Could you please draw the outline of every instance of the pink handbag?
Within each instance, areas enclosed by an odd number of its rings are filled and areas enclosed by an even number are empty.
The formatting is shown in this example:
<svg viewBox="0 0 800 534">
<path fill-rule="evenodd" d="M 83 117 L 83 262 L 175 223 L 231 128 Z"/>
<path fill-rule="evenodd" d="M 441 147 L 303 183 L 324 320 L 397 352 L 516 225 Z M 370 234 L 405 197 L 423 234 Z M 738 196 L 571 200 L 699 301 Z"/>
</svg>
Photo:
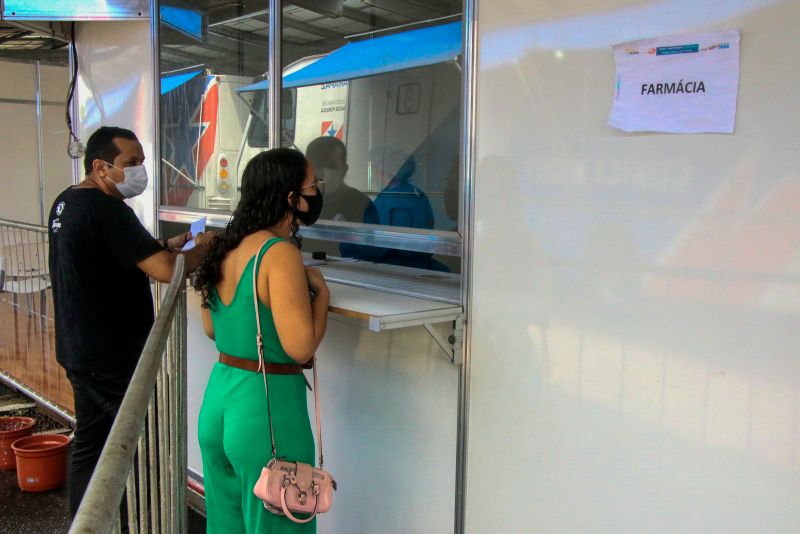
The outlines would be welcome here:
<svg viewBox="0 0 800 534">
<path fill-rule="evenodd" d="M 319 469 L 307 463 L 286 461 L 278 458 L 272 422 L 263 348 L 257 292 L 257 269 L 261 248 L 256 256 L 253 271 L 253 289 L 257 329 L 257 342 L 259 357 L 259 367 L 264 378 L 271 442 L 272 457 L 262 471 L 260 476 L 253 489 L 254 495 L 263 501 L 264 507 L 272 513 L 285 516 L 295 523 L 309 523 L 317 514 L 330 511 L 332 503 L 332 492 L 338 488 L 331 474 L 323 469 L 323 451 L 320 410 L 317 377 L 316 360 L 312 357 L 316 422 L 319 445 Z M 295 516 L 296 513 L 310 514 L 308 518 L 302 519 Z"/>
</svg>

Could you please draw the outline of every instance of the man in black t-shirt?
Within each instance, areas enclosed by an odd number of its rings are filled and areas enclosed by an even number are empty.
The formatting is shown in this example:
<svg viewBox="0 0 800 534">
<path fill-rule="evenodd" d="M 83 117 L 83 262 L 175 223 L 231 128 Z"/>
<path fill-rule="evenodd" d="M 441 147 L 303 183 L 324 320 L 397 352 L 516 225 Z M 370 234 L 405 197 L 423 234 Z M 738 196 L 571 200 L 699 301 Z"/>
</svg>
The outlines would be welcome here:
<svg viewBox="0 0 800 534">
<path fill-rule="evenodd" d="M 148 276 L 165 283 L 170 280 L 175 265 L 176 253 L 190 236 L 186 234 L 161 242 L 152 237 L 123 199 L 142 194 L 147 184 L 143 149 L 133 132 L 121 128 L 101 127 L 88 140 L 84 164 L 86 179 L 78 185 L 67 189 L 55 199 L 49 215 L 49 260 L 55 310 L 56 358 L 65 369 L 74 391 L 76 427 L 72 451 L 69 486 L 71 512 L 74 516 L 93 472 L 154 320 L 153 303 Z M 198 245 L 186 256 L 188 273 L 198 266 L 207 247 L 208 234 L 194 237 Z"/>
</svg>

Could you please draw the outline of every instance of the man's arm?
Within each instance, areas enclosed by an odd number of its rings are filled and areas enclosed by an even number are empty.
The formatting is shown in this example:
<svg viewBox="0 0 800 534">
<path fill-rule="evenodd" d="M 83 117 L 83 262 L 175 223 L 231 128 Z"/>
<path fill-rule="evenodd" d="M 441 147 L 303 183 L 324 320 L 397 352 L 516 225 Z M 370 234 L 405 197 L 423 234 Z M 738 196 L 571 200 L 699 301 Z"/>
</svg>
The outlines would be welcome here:
<svg viewBox="0 0 800 534">
<path fill-rule="evenodd" d="M 162 250 L 137 263 L 137 267 L 150 277 L 160 282 L 168 283 L 173 275 L 177 253 L 166 250 Z M 188 251 L 179 253 L 184 255 L 187 275 L 197 269 L 202 261 L 208 250 L 208 243 L 213 236 L 213 232 L 206 232 L 195 236 L 195 247 Z"/>
<path fill-rule="evenodd" d="M 176 254 L 166 250 L 162 250 L 137 263 L 137 267 L 150 277 L 160 282 L 167 283 L 170 281 L 175 266 Z"/>
</svg>

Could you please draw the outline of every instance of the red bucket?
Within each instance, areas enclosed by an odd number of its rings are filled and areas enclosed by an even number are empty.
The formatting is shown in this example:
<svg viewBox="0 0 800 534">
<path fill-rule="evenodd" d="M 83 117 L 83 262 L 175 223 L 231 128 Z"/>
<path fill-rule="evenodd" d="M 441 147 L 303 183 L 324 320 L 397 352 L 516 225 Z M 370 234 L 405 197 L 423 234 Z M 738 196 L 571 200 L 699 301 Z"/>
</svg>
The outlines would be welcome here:
<svg viewBox="0 0 800 534">
<path fill-rule="evenodd" d="M 0 418 L 0 470 L 12 470 L 16 468 L 15 456 L 12 448 L 12 443 L 18 439 L 31 435 L 35 424 L 35 419 L 28 417 L 11 417 L 5 416 Z"/>
<path fill-rule="evenodd" d="M 54 489 L 63 485 L 66 475 L 67 453 L 71 437 L 59 434 L 37 434 L 16 440 L 11 446 L 16 456 L 18 481 L 21 491 L 38 492 Z"/>
</svg>

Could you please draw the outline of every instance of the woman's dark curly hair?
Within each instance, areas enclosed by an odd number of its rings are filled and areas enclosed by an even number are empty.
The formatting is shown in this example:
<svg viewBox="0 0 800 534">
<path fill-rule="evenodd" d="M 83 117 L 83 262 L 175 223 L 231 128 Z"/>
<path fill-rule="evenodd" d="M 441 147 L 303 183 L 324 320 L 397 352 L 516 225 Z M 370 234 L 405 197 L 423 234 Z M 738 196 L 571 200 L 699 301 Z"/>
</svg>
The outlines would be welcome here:
<svg viewBox="0 0 800 534">
<path fill-rule="evenodd" d="M 211 297 L 212 291 L 221 278 L 221 263 L 230 251 L 238 246 L 245 237 L 257 231 L 266 229 L 280 223 L 290 209 L 295 213 L 301 191 L 300 187 L 305 179 L 307 170 L 307 160 L 300 151 L 287 148 L 277 148 L 258 154 L 249 161 L 243 173 L 240 200 L 225 230 L 214 238 L 209 245 L 209 251 L 195 275 L 193 286 L 202 295 L 202 307 L 215 308 L 215 302 Z M 300 242 L 296 220 L 293 216 L 290 225 L 292 240 L 299 246 Z M 288 195 L 294 191 L 295 204 L 290 207 L 287 203 Z"/>
</svg>

